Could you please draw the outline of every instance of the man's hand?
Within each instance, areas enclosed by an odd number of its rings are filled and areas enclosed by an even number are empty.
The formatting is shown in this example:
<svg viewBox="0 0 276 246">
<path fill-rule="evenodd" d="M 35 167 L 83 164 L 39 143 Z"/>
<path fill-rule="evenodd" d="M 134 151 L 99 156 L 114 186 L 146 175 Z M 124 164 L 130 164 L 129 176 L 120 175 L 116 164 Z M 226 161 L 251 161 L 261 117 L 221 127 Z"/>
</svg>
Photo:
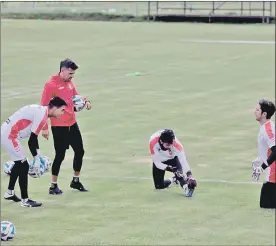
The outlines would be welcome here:
<svg viewBox="0 0 276 246">
<path fill-rule="evenodd" d="M 168 164 L 165 170 L 170 172 L 174 172 L 174 167 L 173 167 L 169 165 Z"/>
<path fill-rule="evenodd" d="M 263 168 L 260 166 L 256 167 L 254 167 L 253 170 L 252 177 L 254 181 L 255 179 L 256 183 L 258 181 L 260 176 L 263 171 Z"/>
<path fill-rule="evenodd" d="M 195 189 L 196 186 L 197 188 L 197 183 L 196 179 L 191 176 L 190 175 L 187 179 L 188 188 L 191 189 Z"/>
<path fill-rule="evenodd" d="M 37 178 L 41 176 L 42 174 L 40 168 L 41 164 L 42 164 L 40 155 L 37 155 L 36 158 L 35 156 L 32 164 L 29 170 L 29 175 L 34 178 Z"/>
<path fill-rule="evenodd" d="M 91 103 L 88 101 L 86 101 L 85 106 L 87 110 L 90 110 L 92 107 Z"/>
<path fill-rule="evenodd" d="M 46 139 L 48 140 L 49 136 L 49 130 L 48 129 L 46 130 L 42 130 L 42 136 Z"/>
<path fill-rule="evenodd" d="M 258 181 L 261 173 L 263 172 L 263 168 L 261 166 L 263 162 L 262 161 L 260 157 L 257 157 L 256 159 L 252 161 L 252 176 L 253 180 Z"/>
<path fill-rule="evenodd" d="M 255 167 L 255 168 L 261 166 L 263 162 L 261 158 L 259 157 L 258 157 L 252 161 L 252 168 Z"/>
<path fill-rule="evenodd" d="M 174 173 L 177 178 L 183 178 L 184 176 L 183 172 L 178 170 L 174 170 Z"/>
</svg>

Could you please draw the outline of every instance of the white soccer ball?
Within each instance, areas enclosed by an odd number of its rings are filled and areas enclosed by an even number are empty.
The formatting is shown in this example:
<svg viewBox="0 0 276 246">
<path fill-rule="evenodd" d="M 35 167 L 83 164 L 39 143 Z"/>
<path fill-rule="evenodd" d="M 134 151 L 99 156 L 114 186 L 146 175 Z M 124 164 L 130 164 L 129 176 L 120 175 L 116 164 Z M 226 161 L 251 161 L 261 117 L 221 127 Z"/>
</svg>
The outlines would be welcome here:
<svg viewBox="0 0 276 246">
<path fill-rule="evenodd" d="M 5 241 L 12 240 L 14 237 L 16 233 L 16 229 L 13 223 L 12 223 L 8 221 L 1 221 L 1 241 Z"/>
<path fill-rule="evenodd" d="M 46 156 L 41 156 L 41 157 L 43 160 L 44 161 L 45 171 L 48 171 L 50 168 L 52 164 L 52 162 L 50 158 Z"/>
<path fill-rule="evenodd" d="M 83 97 L 79 95 L 74 95 L 72 98 L 74 106 L 74 110 L 77 112 L 81 111 L 85 106 L 85 101 Z"/>
<path fill-rule="evenodd" d="M 6 175 L 10 175 L 11 173 L 11 171 L 15 163 L 13 163 L 15 162 L 10 160 L 8 161 L 4 164 L 4 169 L 3 170 Z M 29 164 L 30 167 L 30 163 L 28 159 L 27 160 Z"/>
<path fill-rule="evenodd" d="M 45 168 L 47 172 L 50 168 L 52 164 L 52 162 L 50 158 L 46 156 L 43 156 L 45 163 Z"/>
<path fill-rule="evenodd" d="M 15 163 L 12 161 L 7 161 L 4 165 L 4 170 L 3 170 L 6 175 L 10 175 L 11 174 L 11 170 L 13 167 Z"/>
</svg>

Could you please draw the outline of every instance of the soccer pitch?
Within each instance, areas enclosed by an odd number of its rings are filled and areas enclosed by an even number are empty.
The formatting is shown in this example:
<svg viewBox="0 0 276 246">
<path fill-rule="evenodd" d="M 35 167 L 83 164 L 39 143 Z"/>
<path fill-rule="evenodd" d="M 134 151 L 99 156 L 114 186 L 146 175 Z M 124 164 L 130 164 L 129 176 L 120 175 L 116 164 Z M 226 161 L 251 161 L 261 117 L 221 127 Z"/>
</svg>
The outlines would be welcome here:
<svg viewBox="0 0 276 246">
<path fill-rule="evenodd" d="M 257 155 L 257 137 L 259 126 L 254 119 L 253 111 L 258 100 L 263 97 L 274 99 L 275 83 L 275 44 L 258 41 L 274 41 L 274 25 L 248 25 L 133 23 L 50 21 L 23 20 L 17 21 L 3 20 L 1 24 L 2 33 L 1 52 L 2 57 L 1 86 L 1 123 L 23 104 L 39 103 L 44 82 L 59 70 L 59 61 L 67 57 L 72 58 L 80 67 L 76 74 L 75 82 L 79 93 L 88 97 L 93 105 L 92 110 L 76 113 L 82 133 L 86 150 L 81 181 L 90 189 L 89 194 L 71 190 L 69 186 L 72 176 L 73 151 L 69 150 L 61 169 L 59 185 L 64 192 L 62 196 L 49 196 L 50 172 L 38 179 L 29 179 L 29 196 L 44 203 L 42 208 L 23 208 L 2 198 L 9 182 L 1 169 L 1 219 L 15 223 L 17 233 L 13 241 L 2 245 L 98 245 L 105 244 L 128 245 L 275 245 L 275 212 L 260 209 L 258 204 L 261 184 L 251 183 L 251 162 Z M 161 128 L 172 128 L 184 146 L 194 177 L 199 181 L 193 199 L 185 199 L 179 187 L 172 187 L 165 191 L 155 191 L 153 187 L 148 142 L 150 135 Z M 47 141 L 39 137 L 40 147 L 43 153 L 53 159 L 54 155 L 52 137 Z M 1 168 L 9 158 L 1 148 Z M 215 39 L 233 41 L 228 43 L 214 43 Z M 140 72 L 142 76 L 127 76 L 134 72 Z M 259 42 L 251 43 L 236 43 L 237 40 Z M 16 193 L 21 195 L 17 184 Z M 24 145 L 29 154 L 26 141 Z"/>
</svg>

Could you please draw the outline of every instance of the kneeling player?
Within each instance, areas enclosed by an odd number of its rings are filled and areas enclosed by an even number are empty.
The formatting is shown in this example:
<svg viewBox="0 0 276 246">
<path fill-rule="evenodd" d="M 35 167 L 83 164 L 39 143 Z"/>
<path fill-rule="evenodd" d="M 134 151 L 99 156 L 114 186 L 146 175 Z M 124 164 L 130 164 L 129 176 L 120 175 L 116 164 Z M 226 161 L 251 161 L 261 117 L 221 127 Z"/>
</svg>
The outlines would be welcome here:
<svg viewBox="0 0 276 246">
<path fill-rule="evenodd" d="M 21 206 L 26 207 L 37 207 L 43 205 L 40 203 L 32 200 L 28 198 L 28 179 L 29 165 L 24 150 L 20 143 L 21 139 L 29 138 L 28 143 L 30 151 L 35 161 L 32 172 L 37 172 L 36 169 L 40 171 L 40 154 L 38 142 L 38 136 L 42 128 L 46 123 L 48 117 L 52 117 L 59 118 L 63 113 L 67 103 L 62 99 L 58 97 L 53 97 L 49 103 L 48 106 L 30 105 L 23 107 L 16 112 L 7 120 L 1 125 L 1 144 L 10 156 L 11 160 L 15 163 L 11 171 L 8 189 L 4 196 L 5 199 L 17 202 L 21 201 Z M 19 179 L 19 184 L 21 192 L 21 196 L 22 200 L 17 197 L 14 192 L 14 188 L 18 177 Z"/>
<path fill-rule="evenodd" d="M 188 163 L 186 159 L 184 151 L 182 146 L 178 139 L 175 136 L 173 131 L 168 129 L 164 129 L 166 130 L 161 130 L 153 134 L 150 138 L 150 150 L 152 157 L 153 163 L 153 167 L 152 171 L 154 183 L 156 189 L 164 189 L 168 187 L 172 182 L 177 182 L 184 190 L 186 197 L 191 197 L 197 184 L 196 180 L 192 177 L 192 173 Z M 168 171 L 174 173 L 174 177 L 164 181 L 165 171 Z M 183 172 L 187 173 L 185 177 Z"/>
</svg>

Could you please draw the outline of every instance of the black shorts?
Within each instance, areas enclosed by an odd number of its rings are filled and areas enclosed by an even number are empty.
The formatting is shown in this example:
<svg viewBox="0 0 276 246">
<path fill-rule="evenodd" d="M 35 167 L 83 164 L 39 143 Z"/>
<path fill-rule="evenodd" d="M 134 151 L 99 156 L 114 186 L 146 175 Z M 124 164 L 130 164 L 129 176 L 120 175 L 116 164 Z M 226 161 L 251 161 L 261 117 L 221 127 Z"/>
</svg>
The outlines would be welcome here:
<svg viewBox="0 0 276 246">
<path fill-rule="evenodd" d="M 264 183 L 261 190 L 260 201 L 260 207 L 263 208 L 272 208 L 276 209 L 276 183 L 267 182 L 265 183 Z"/>
<path fill-rule="evenodd" d="M 152 173 L 153 177 L 154 184 L 156 189 L 163 189 L 166 185 L 164 182 L 165 170 L 162 170 L 156 167 L 157 166 L 153 163 Z M 178 168 L 175 170 L 182 172 L 182 167 L 177 156 L 175 158 L 168 160 L 162 163 L 164 164 L 172 166 Z"/>
<path fill-rule="evenodd" d="M 64 150 L 69 149 L 69 146 L 76 145 L 78 145 L 83 148 L 82 136 L 77 123 L 76 123 L 69 127 L 57 126 L 53 126 L 51 127 L 53 136 L 55 150 Z"/>
</svg>

